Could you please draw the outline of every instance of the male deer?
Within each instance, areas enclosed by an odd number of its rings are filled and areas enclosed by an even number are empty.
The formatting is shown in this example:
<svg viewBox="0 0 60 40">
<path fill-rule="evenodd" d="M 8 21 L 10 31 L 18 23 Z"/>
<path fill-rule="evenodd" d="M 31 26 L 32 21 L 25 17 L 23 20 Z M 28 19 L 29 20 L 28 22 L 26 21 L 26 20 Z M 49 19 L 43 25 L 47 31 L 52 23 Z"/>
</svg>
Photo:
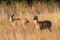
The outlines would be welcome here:
<svg viewBox="0 0 60 40">
<path fill-rule="evenodd" d="M 17 25 L 19 21 L 17 20 L 21 20 L 19 18 L 15 19 L 17 18 L 14 19 L 14 14 L 9 14 L 7 15 L 8 17 L 10 22 L 13 26 Z"/>
<path fill-rule="evenodd" d="M 13 18 L 14 14 L 7 14 L 7 18 L 8 17 L 10 22 L 14 21 L 13 20 Z"/>
</svg>

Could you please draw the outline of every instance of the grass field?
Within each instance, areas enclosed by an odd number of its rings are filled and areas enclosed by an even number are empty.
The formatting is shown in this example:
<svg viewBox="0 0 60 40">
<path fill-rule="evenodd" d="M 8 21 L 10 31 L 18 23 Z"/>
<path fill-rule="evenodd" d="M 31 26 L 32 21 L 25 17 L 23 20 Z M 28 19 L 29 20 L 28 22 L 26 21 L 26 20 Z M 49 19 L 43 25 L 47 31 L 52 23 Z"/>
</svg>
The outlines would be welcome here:
<svg viewBox="0 0 60 40">
<path fill-rule="evenodd" d="M 12 6 L 4 4 L 0 5 L 0 40 L 60 40 L 60 7 L 59 9 L 58 4 L 53 4 L 53 6 L 50 4 L 48 4 L 48 5 L 44 3 L 40 4 L 42 3 L 35 4 L 31 7 L 29 7 L 26 5 L 22 5 L 18 3 L 14 4 L 16 5 L 10 5 Z M 33 20 L 33 16 L 34 14 L 38 16 L 38 19 L 39 21 L 50 20 L 52 24 L 51 28 L 52 32 L 48 31 L 50 30 L 44 31 L 38 30 L 34 25 Z M 25 25 L 21 25 L 21 21 L 19 20 L 15 20 L 17 21 L 10 22 L 7 16 L 5 15 L 9 13 L 10 14 L 15 14 L 14 18 L 20 18 L 22 20 L 24 18 L 28 19 L 30 22 L 29 24 Z M 1 11 L 1 9 L 2 9 L 2 10 Z M 38 27 L 38 26 L 37 25 L 37 27 Z"/>
</svg>

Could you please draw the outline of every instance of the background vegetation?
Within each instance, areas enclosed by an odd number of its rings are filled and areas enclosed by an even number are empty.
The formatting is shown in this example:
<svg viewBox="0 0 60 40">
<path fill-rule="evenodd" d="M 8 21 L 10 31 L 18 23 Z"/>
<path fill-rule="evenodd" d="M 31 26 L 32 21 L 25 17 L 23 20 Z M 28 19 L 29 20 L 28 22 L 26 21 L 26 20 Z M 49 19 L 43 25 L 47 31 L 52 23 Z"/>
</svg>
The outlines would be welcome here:
<svg viewBox="0 0 60 40">
<path fill-rule="evenodd" d="M 34 2 L 43 2 L 52 3 L 56 3 L 54 2 L 60 3 L 60 0 L 0 0 L 0 3 L 3 3 L 4 2 L 8 4 L 11 4 L 12 1 L 12 3 L 16 2 L 23 3 L 21 2 L 25 3 L 25 2 L 29 4 L 33 3 Z"/>
<path fill-rule="evenodd" d="M 60 0 L 0 0 L 0 40 L 60 40 L 60 5 L 59 7 L 60 3 Z M 38 17 L 38 21 L 41 21 L 39 22 L 47 20 L 51 21 L 52 24 L 51 29 L 52 32 L 48 31 L 50 30 L 44 31 L 45 30 L 41 31 L 40 28 L 40 26 L 38 25 L 35 26 L 34 24 L 34 20 L 33 19 L 34 15 L 37 15 Z M 20 18 L 19 19 L 21 20 L 15 20 L 12 22 L 10 22 L 8 16 L 7 18 L 7 14 L 15 14 L 13 18 L 16 19 Z M 27 25 L 22 25 L 21 21 L 22 22 L 23 21 L 24 23 L 23 19 L 26 18 L 28 20 L 29 20 L 30 23 L 26 24 Z"/>
</svg>

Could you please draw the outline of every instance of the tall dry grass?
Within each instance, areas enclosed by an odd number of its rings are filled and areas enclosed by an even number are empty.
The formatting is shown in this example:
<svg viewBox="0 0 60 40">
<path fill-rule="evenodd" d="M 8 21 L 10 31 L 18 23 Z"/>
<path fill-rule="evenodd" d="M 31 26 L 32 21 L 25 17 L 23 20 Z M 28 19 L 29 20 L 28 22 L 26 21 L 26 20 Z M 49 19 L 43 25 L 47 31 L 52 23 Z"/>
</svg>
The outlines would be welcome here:
<svg viewBox="0 0 60 40">
<path fill-rule="evenodd" d="M 58 4 L 52 4 L 54 5 L 47 3 L 49 4 L 43 3 L 38 2 L 36 5 L 36 3 L 32 5 L 34 6 L 30 7 L 29 7 L 25 4 L 23 5 L 18 3 L 10 5 L 8 5 L 4 4 L 0 5 L 0 40 L 60 40 L 60 7 L 59 9 Z M 49 20 L 52 22 L 52 27 L 51 28 L 52 32 L 46 31 L 47 32 L 43 31 L 42 32 L 36 29 L 33 22 L 33 15 L 37 15 L 38 17 L 39 22 L 40 21 Z M 13 23 L 16 25 L 12 25 L 13 22 L 9 22 L 9 20 L 6 15 L 8 14 L 15 14 L 14 18 L 21 18 L 19 19 L 25 18 L 29 20 L 30 22 L 30 24 L 29 25 L 25 25 L 25 26 L 20 25 L 20 21 L 17 21 Z M 1 11 L 1 9 L 2 9 L 2 10 Z"/>
</svg>

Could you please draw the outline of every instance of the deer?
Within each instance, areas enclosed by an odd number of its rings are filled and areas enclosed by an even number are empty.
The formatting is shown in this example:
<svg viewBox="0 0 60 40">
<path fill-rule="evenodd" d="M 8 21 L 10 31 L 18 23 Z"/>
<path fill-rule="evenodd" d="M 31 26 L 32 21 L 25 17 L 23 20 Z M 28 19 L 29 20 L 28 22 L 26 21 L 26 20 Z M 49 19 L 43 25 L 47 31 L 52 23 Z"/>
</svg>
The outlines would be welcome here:
<svg viewBox="0 0 60 40">
<path fill-rule="evenodd" d="M 26 24 L 30 23 L 28 19 L 24 18 L 19 18 L 15 19 L 17 18 L 14 19 L 14 14 L 8 14 L 9 21 L 13 24 L 11 25 L 14 25 L 21 24 L 25 26 Z M 18 22 L 18 20 L 19 20 L 19 21 Z"/>
<path fill-rule="evenodd" d="M 14 19 L 15 14 L 7 14 L 7 16 L 9 20 L 9 22 L 10 22 L 12 26 L 16 26 L 18 24 L 18 20 L 19 22 L 20 20 L 21 19 L 17 18 Z"/>
<path fill-rule="evenodd" d="M 31 22 L 29 20 L 25 18 L 21 18 L 20 23 L 21 21 L 21 25 L 25 26 L 26 25 Z"/>
<path fill-rule="evenodd" d="M 42 30 L 40 31 L 45 30 L 46 32 L 47 28 L 50 32 L 51 31 L 51 27 L 52 25 L 51 21 L 47 20 L 42 21 L 38 21 L 38 16 L 34 15 L 34 18 L 33 18 L 35 26 L 37 27 L 35 28 Z"/>
</svg>

